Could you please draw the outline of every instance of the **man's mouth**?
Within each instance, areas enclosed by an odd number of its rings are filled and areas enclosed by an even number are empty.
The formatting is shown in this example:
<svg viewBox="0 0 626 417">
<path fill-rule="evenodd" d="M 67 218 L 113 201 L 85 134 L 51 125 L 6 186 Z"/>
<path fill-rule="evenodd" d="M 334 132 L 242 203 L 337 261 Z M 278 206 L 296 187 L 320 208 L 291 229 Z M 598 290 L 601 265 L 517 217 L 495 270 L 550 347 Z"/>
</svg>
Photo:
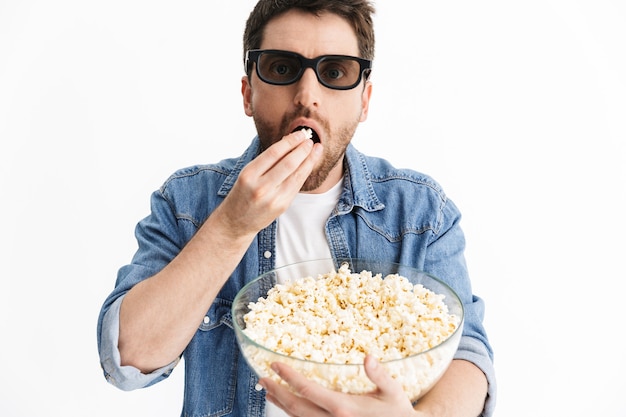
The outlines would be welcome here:
<svg viewBox="0 0 626 417">
<path fill-rule="evenodd" d="M 313 128 L 311 128 L 308 126 L 301 125 L 301 126 L 296 127 L 292 132 L 292 133 L 303 129 L 310 129 L 310 130 L 312 134 L 311 139 L 314 143 L 320 143 L 319 135 L 317 133 Z"/>
</svg>

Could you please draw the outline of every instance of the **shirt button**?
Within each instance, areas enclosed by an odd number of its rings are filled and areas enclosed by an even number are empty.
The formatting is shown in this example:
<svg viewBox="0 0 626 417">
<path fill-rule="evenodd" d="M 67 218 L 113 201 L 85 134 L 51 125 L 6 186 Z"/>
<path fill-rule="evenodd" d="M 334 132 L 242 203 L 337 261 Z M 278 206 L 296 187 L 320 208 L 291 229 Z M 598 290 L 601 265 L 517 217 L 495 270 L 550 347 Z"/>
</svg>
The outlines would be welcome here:
<svg viewBox="0 0 626 417">
<path fill-rule="evenodd" d="M 210 322 L 211 321 L 209 316 L 205 316 L 203 320 L 204 324 L 209 324 Z"/>
<path fill-rule="evenodd" d="M 265 251 L 264 253 L 264 257 L 267 259 L 271 258 L 272 254 L 270 251 Z"/>
</svg>

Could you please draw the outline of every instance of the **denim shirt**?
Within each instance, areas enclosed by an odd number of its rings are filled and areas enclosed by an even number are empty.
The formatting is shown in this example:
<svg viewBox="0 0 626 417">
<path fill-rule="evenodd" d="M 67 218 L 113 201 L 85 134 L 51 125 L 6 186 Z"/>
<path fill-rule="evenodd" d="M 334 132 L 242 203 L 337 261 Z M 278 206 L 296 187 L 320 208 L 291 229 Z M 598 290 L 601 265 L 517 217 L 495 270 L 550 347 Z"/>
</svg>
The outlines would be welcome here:
<svg viewBox="0 0 626 417">
<path fill-rule="evenodd" d="M 483 415 L 490 416 L 494 409 L 496 388 L 492 351 L 482 324 L 484 312 L 484 301 L 473 294 L 464 257 L 465 239 L 459 224 L 461 216 L 457 208 L 432 178 L 414 171 L 395 168 L 383 159 L 365 156 L 349 144 L 345 159 L 344 187 L 336 207 L 328 218 L 325 231 L 331 254 L 336 258 L 358 258 L 382 260 L 409 265 L 440 278 L 454 289 L 464 304 L 465 320 L 462 339 L 455 358 L 473 362 L 486 374 L 489 384 L 489 392 Z M 175 257 L 229 192 L 243 167 L 260 153 L 260 144 L 256 137 L 241 157 L 225 160 L 215 164 L 191 167 L 175 172 L 151 198 L 151 213 L 137 224 L 135 233 L 138 243 L 138 249 L 131 262 L 119 270 L 114 290 L 104 302 L 98 321 L 98 347 L 105 378 L 120 389 L 129 390 L 150 386 L 168 377 L 179 360 L 149 374 L 143 374 L 136 368 L 120 365 L 120 356 L 117 347 L 119 323 L 119 307 L 124 294 L 137 283 L 157 273 Z M 276 221 L 259 233 L 207 312 L 204 320 L 183 353 L 185 370 L 183 417 L 227 416 L 232 417 L 263 417 L 265 410 L 264 392 L 255 390 L 258 379 L 247 365 L 238 348 L 232 324 L 231 304 L 238 291 L 250 280 L 274 268 L 276 228 Z"/>
</svg>

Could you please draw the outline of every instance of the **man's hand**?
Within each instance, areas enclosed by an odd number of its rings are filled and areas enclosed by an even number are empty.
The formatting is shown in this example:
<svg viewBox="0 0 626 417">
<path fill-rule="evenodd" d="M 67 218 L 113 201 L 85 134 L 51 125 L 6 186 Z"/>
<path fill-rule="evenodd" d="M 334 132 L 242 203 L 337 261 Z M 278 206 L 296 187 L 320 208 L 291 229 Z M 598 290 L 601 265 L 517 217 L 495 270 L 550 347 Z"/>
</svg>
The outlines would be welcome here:
<svg viewBox="0 0 626 417">
<path fill-rule="evenodd" d="M 268 378 L 260 379 L 260 384 L 266 389 L 266 399 L 281 408 L 290 416 L 323 417 L 335 416 L 348 417 L 378 417 L 383 416 L 406 417 L 417 417 L 421 415 L 413 409 L 411 403 L 399 383 L 392 378 L 373 356 L 367 356 L 365 360 L 365 370 L 368 377 L 378 387 L 373 391 L 363 395 L 346 394 L 327 389 L 316 383 L 308 380 L 300 374 L 285 364 L 279 363 L 272 364 L 272 368 L 293 390 L 289 390 Z"/>
<path fill-rule="evenodd" d="M 322 145 L 312 143 L 301 130 L 288 135 L 268 148 L 244 168 L 233 188 L 219 209 L 223 222 L 239 233 L 255 235 L 283 213 L 289 206 L 321 157 Z"/>
</svg>

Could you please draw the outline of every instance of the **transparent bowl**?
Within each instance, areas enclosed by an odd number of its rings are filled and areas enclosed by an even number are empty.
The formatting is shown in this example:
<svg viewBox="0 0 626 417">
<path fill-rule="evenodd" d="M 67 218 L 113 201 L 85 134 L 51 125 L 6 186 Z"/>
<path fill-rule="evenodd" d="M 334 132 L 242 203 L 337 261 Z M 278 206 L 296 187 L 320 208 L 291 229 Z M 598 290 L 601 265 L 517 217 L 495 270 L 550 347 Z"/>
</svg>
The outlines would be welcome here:
<svg viewBox="0 0 626 417">
<path fill-rule="evenodd" d="M 336 265 L 329 259 L 323 259 L 298 263 L 275 269 L 258 277 L 242 288 L 235 298 L 232 308 L 232 316 L 238 344 L 244 357 L 259 378 L 269 377 L 280 383 L 285 384 L 270 368 L 271 363 L 278 362 L 285 363 L 310 379 L 328 388 L 346 393 L 361 394 L 375 389 L 374 384 L 367 377 L 362 363 L 332 363 L 302 359 L 273 351 L 251 339 L 244 331 L 246 324 L 243 316 L 250 311 L 249 304 L 257 302 L 260 297 L 266 297 L 268 291 L 277 284 L 289 279 L 293 280 L 309 276 L 314 278 L 339 269 L 340 265 L 347 262 L 352 273 L 367 271 L 384 276 L 391 274 L 398 274 L 408 279 L 413 285 L 420 284 L 430 291 L 444 296 L 443 301 L 446 305 L 449 313 L 457 317 L 457 328 L 453 333 L 430 349 L 399 359 L 388 360 L 380 362 L 392 377 L 399 381 L 408 397 L 412 402 L 416 401 L 432 388 L 448 367 L 458 347 L 462 332 L 464 317 L 463 306 L 456 293 L 447 285 L 438 279 L 412 267 L 394 263 L 357 259 L 340 259 Z"/>
</svg>

